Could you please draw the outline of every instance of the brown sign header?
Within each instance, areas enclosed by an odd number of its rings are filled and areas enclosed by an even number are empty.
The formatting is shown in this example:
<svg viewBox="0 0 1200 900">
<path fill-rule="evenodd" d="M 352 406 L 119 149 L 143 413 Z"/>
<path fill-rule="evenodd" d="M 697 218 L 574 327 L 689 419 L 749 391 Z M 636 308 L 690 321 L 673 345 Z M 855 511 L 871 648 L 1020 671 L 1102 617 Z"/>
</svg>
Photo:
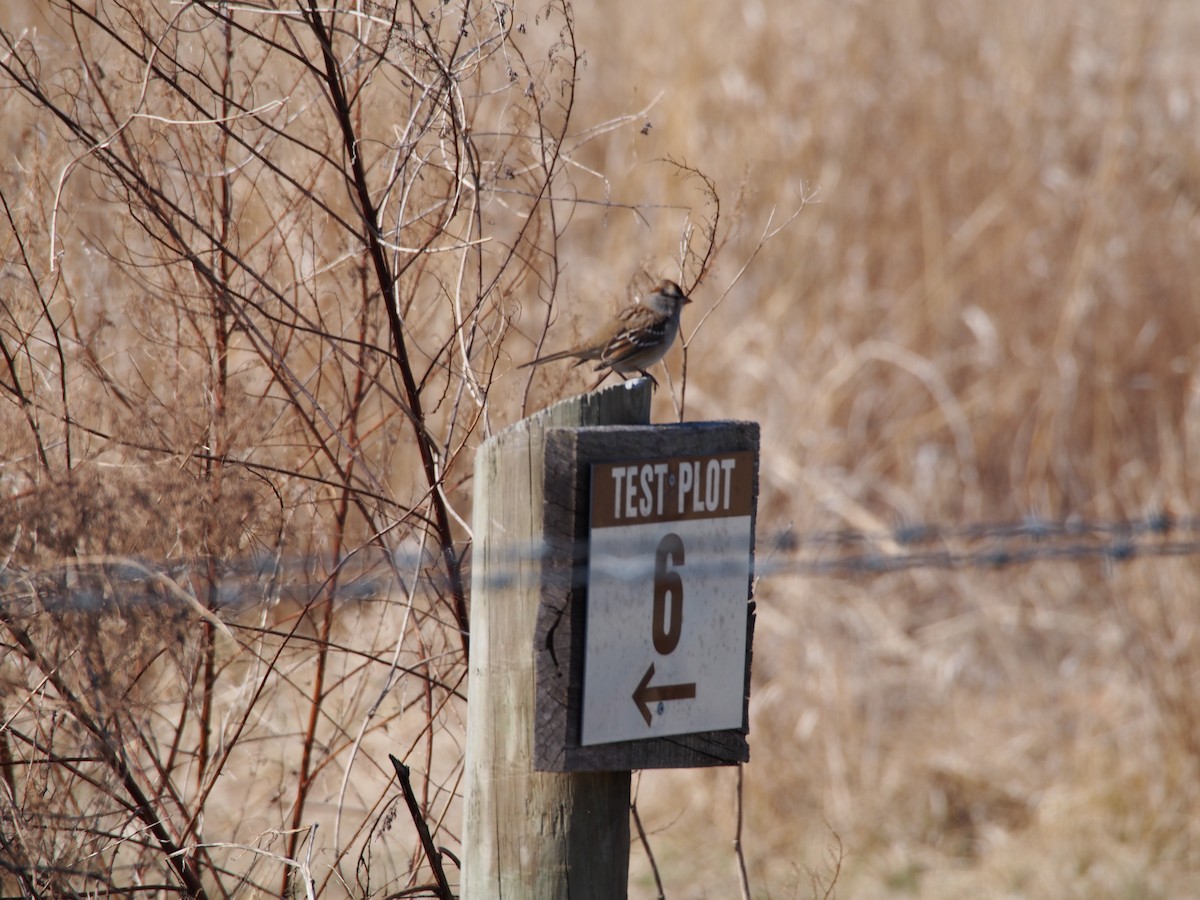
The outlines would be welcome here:
<svg viewBox="0 0 1200 900">
<path fill-rule="evenodd" d="M 657 522 L 747 516 L 753 514 L 754 452 L 745 451 L 697 456 L 687 456 L 605 463 L 593 463 L 591 467 L 591 525 L 593 529 Z"/>
</svg>

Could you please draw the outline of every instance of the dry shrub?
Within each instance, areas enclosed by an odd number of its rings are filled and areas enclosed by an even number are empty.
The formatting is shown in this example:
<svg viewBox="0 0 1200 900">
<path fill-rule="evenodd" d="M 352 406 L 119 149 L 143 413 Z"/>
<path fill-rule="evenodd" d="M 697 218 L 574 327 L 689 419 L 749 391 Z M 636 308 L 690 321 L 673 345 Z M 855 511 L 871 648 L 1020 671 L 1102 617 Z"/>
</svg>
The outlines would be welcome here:
<svg viewBox="0 0 1200 900">
<path fill-rule="evenodd" d="M 578 61 L 567 4 L 517 11 L 483 4 L 317 7 L 82 3 L 11 3 L 0 18 L 0 81 L 14 164 L 0 178 L 5 303 L 0 313 L 2 569 L 0 679 L 0 880 L 13 894 L 62 896 L 131 889 L 191 896 L 424 890 L 432 866 L 406 820 L 389 753 L 411 768 L 417 803 L 443 847 L 457 844 L 467 627 L 465 594 L 471 451 L 492 424 L 516 416 L 523 397 L 503 390 L 490 400 L 520 295 L 553 305 L 559 268 L 551 194 L 558 191 Z"/>
</svg>

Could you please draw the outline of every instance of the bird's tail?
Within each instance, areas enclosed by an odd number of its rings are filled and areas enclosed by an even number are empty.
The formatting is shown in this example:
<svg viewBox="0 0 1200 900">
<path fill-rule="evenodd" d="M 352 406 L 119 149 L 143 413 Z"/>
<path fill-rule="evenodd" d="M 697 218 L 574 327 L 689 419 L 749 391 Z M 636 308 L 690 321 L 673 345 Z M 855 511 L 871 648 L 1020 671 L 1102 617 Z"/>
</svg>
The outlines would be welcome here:
<svg viewBox="0 0 1200 900">
<path fill-rule="evenodd" d="M 520 365 L 516 368 L 523 368 L 535 366 L 545 363 L 580 356 L 577 350 L 565 350 L 548 354 L 534 359 Z M 578 366 L 584 362 L 587 357 L 580 357 L 575 360 L 574 365 Z"/>
</svg>

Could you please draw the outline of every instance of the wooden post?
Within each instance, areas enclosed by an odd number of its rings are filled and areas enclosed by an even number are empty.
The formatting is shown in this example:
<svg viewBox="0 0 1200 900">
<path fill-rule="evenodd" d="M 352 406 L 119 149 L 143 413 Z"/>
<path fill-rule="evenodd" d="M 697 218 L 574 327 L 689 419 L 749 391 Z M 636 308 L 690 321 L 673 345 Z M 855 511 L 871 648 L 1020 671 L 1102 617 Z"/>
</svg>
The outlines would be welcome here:
<svg viewBox="0 0 1200 900">
<path fill-rule="evenodd" d="M 572 773 L 534 771 L 535 689 L 534 637 L 541 593 L 544 502 L 543 478 L 546 428 L 649 423 L 651 388 L 645 378 L 566 400 L 514 425 L 485 442 L 476 454 L 471 609 L 471 656 L 469 670 L 462 899 L 469 900 L 626 897 L 628 880 L 630 775 L 629 771 Z"/>
</svg>

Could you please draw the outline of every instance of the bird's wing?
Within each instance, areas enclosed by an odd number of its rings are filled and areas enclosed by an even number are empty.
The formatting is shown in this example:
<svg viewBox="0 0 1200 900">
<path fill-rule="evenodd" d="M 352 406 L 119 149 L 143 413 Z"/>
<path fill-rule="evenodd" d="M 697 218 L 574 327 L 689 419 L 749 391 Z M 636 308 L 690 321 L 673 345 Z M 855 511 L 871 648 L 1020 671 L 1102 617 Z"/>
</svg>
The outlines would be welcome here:
<svg viewBox="0 0 1200 900">
<path fill-rule="evenodd" d="M 668 322 L 664 319 L 647 323 L 638 308 L 627 310 L 623 317 L 630 325 L 617 333 L 605 346 L 600 356 L 602 363 L 611 367 L 635 357 L 660 344 L 664 338 Z"/>
</svg>

